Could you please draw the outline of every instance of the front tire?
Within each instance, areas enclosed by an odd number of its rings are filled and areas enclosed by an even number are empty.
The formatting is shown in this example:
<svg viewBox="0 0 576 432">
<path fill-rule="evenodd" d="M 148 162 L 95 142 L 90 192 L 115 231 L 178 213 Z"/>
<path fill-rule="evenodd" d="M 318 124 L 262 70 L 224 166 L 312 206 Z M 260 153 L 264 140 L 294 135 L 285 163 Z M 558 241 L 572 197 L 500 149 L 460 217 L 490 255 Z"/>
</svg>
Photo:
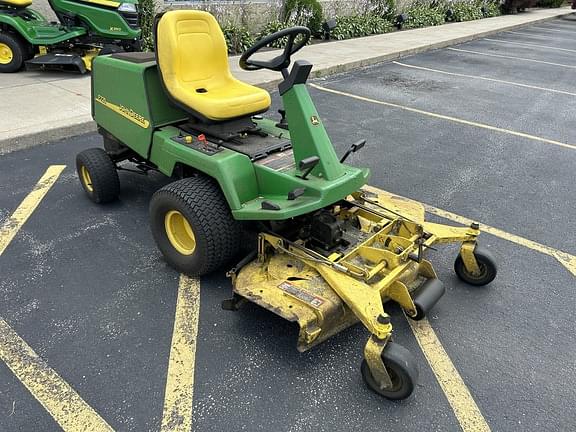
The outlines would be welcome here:
<svg viewBox="0 0 576 432">
<path fill-rule="evenodd" d="M 388 342 L 382 354 L 382 359 L 392 382 L 392 387 L 381 389 L 379 383 L 374 379 L 367 362 L 363 360 L 361 366 L 361 373 L 364 380 L 368 387 L 379 395 L 392 400 L 400 400 L 408 398 L 413 392 L 418 380 L 418 369 L 415 360 L 410 352 L 402 346 L 393 342 Z"/>
<path fill-rule="evenodd" d="M 117 199 L 120 192 L 120 184 L 118 175 L 115 164 L 107 153 L 102 148 L 92 148 L 83 151 L 77 155 L 76 164 L 78 176 L 85 191 L 91 200 L 96 203 L 106 203 Z"/>
<path fill-rule="evenodd" d="M 200 176 L 188 178 L 171 183 L 156 192 L 151 199 L 150 208 L 151 229 L 156 243 L 169 265 L 181 272 L 193 276 L 203 276 L 221 267 L 232 259 L 239 252 L 241 233 L 241 226 L 233 218 L 226 200 L 216 182 L 208 177 Z"/>
<path fill-rule="evenodd" d="M 22 40 L 18 36 L 0 31 L 0 73 L 12 73 L 20 70 L 28 56 L 28 48 Z"/>
<path fill-rule="evenodd" d="M 454 264 L 454 269 L 457 276 L 463 281 L 471 285 L 478 286 L 483 286 L 488 284 L 494 280 L 497 274 L 497 268 L 495 259 L 489 251 L 477 245 L 474 250 L 474 255 L 478 263 L 480 269 L 480 273 L 476 275 L 473 274 L 468 271 L 465 266 L 461 255 L 458 256 Z"/>
</svg>

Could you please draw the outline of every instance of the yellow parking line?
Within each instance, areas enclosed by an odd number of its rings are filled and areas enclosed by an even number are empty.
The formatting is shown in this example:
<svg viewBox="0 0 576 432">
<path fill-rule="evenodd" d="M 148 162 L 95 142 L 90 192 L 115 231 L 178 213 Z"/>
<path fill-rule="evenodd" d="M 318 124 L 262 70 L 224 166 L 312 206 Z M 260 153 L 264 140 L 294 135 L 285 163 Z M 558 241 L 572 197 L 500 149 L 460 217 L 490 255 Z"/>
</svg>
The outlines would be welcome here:
<svg viewBox="0 0 576 432">
<path fill-rule="evenodd" d="M 33 189 L 16 210 L 13 215 L 3 222 L 0 227 L 0 256 L 2 254 L 19 230 L 24 224 L 56 181 L 66 166 L 64 165 L 53 165 L 49 167 Z"/>
<path fill-rule="evenodd" d="M 561 67 L 572 69 L 576 69 L 576 65 L 569 65 L 557 63 L 538 60 L 531 59 L 515 56 L 497 54 L 480 52 L 471 50 L 460 49 L 456 48 L 449 47 L 445 49 L 454 51 L 468 53 L 485 56 L 492 57 L 513 59 L 521 61 L 543 64 Z"/>
<path fill-rule="evenodd" d="M 402 63 L 395 60 L 393 63 L 400 66 L 415 69 L 431 72 L 452 76 L 456 76 L 461 77 L 481 80 L 499 83 L 531 89 L 539 90 L 544 91 L 561 94 L 572 96 L 576 96 L 576 93 L 558 90 L 542 87 L 525 84 L 502 80 L 480 76 L 456 73 L 435 69 Z"/>
<path fill-rule="evenodd" d="M 485 224 L 481 224 L 481 231 L 495 236 L 522 246 L 536 251 L 554 258 L 571 273 L 576 277 L 576 257 L 568 253 L 533 241 L 504 231 Z M 422 204 L 427 212 L 446 219 L 465 225 L 469 225 L 474 222 L 478 222 L 460 215 L 419 202 L 408 198 L 411 202 Z M 390 194 L 390 193 L 371 186 L 366 186 L 363 188 L 375 193 L 379 193 Z"/>
<path fill-rule="evenodd" d="M 19 337 L 16 332 L 0 317 L 0 359 L 5 362 L 15 375 L 50 414 L 65 432 L 77 432 L 92 431 L 96 432 L 113 430 L 63 379 L 40 358 L 24 340 Z"/>
<path fill-rule="evenodd" d="M 427 319 L 416 321 L 407 318 L 414 335 L 426 358 L 451 407 L 463 431 L 464 432 L 489 432 L 490 428 L 459 373 L 452 362 Z"/>
<path fill-rule="evenodd" d="M 181 275 L 179 285 L 172 341 L 170 355 L 161 428 L 161 432 L 190 432 L 192 424 L 192 417 L 194 382 L 196 343 L 198 327 L 200 300 L 200 283 L 198 279 Z"/>
<path fill-rule="evenodd" d="M 512 41 L 492 39 L 490 38 L 484 38 L 483 40 L 500 43 L 518 45 L 530 47 L 543 48 L 543 49 L 560 51 L 567 52 L 576 53 L 576 50 L 569 49 L 557 47 L 543 45 L 528 43 Z"/>
<path fill-rule="evenodd" d="M 32 349 L 7 323 L 4 319 L 0 318 L 0 358 L 57 422 L 65 432 L 99 431 L 112 431 L 111 427 L 52 369 Z M 54 165 L 49 167 L 36 185 L 12 215 L 0 226 L 0 256 L 2 254 L 19 230 L 34 211 L 65 168 L 65 165 Z"/>
<path fill-rule="evenodd" d="M 399 109 L 431 117 L 466 125 L 489 130 L 515 136 L 531 140 L 554 145 L 570 149 L 571 150 L 576 150 L 576 145 L 569 144 L 532 135 L 524 133 L 501 128 L 481 123 L 466 120 L 445 115 L 435 113 L 388 102 L 372 99 L 320 86 L 315 84 L 308 84 L 312 87 L 322 91 L 348 97 L 366 102 Z"/>
<path fill-rule="evenodd" d="M 541 253 L 553 257 L 570 272 L 576 277 L 576 257 L 568 253 L 533 241 L 498 229 L 487 225 L 481 224 L 482 231 Z M 466 225 L 473 223 L 471 219 L 440 209 L 424 204 L 426 211 L 441 217 Z"/>
</svg>

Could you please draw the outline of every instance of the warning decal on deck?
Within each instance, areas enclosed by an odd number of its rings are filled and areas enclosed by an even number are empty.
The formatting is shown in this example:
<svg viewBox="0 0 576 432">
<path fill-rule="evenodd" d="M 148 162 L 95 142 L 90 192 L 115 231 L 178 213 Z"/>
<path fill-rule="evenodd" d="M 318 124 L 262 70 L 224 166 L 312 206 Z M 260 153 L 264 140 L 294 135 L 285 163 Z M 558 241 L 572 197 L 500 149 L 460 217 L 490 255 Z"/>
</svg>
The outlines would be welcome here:
<svg viewBox="0 0 576 432">
<path fill-rule="evenodd" d="M 324 299 L 320 298 L 300 289 L 300 288 L 288 282 L 282 282 L 278 287 L 289 294 L 306 303 L 314 307 L 320 307 L 325 301 Z"/>
</svg>

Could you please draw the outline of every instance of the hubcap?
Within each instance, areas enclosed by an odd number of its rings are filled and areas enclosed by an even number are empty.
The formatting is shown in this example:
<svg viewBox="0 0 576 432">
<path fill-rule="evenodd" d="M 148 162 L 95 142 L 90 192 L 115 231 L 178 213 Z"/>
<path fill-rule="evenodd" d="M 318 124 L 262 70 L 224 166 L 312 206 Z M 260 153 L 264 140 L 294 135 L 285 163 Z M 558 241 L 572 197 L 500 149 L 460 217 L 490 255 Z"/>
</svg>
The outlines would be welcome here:
<svg viewBox="0 0 576 432">
<path fill-rule="evenodd" d="M 187 219 L 178 210 L 171 210 L 165 214 L 165 228 L 167 236 L 172 246 L 180 253 L 184 255 L 190 255 L 194 253 L 196 246 L 196 241 L 194 233 Z"/>
<path fill-rule="evenodd" d="M 13 53 L 11 48 L 7 45 L 3 43 L 0 43 L 0 64 L 10 64 L 13 58 Z"/>
<path fill-rule="evenodd" d="M 87 190 L 91 193 L 93 192 L 93 186 L 90 174 L 85 166 L 81 166 L 80 170 L 81 178 L 81 179 Z"/>
</svg>

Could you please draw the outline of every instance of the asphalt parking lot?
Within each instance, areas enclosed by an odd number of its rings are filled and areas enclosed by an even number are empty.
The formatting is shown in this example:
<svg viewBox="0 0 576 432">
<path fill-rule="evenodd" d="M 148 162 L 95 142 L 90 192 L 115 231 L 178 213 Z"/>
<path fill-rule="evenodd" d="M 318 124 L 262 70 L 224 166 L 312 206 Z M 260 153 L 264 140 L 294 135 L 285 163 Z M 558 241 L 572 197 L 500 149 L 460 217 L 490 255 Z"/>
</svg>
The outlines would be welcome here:
<svg viewBox="0 0 576 432">
<path fill-rule="evenodd" d="M 367 138 L 367 146 L 349 162 L 372 169 L 371 185 L 480 222 L 505 234 L 482 234 L 480 241 L 498 258 L 499 277 L 487 287 L 475 288 L 461 283 L 451 270 L 457 250 L 449 246 L 429 255 L 448 291 L 428 319 L 476 405 L 482 420 L 492 431 L 576 431 L 576 341 L 573 312 L 576 284 L 576 182 L 574 172 L 576 161 L 576 17 L 569 17 L 313 82 L 312 96 L 340 155 L 355 140 Z M 90 134 L 0 157 L 0 222 L 8 219 L 51 165 L 66 165 L 40 204 L 0 256 L 0 317 L 62 380 L 72 387 L 95 415 L 117 431 L 154 431 L 161 430 L 180 276 L 165 264 L 154 244 L 148 225 L 147 206 L 152 193 L 168 181 L 155 173 L 146 178 L 121 171 L 122 194 L 119 202 L 99 207 L 87 200 L 75 174 L 74 157 L 82 149 L 102 145 L 99 135 Z M 236 312 L 223 311 L 219 305 L 232 291 L 223 271 L 201 279 L 200 302 L 193 374 L 182 379 L 194 380 L 192 426 L 196 431 L 416 431 L 488 430 L 483 426 L 465 426 L 446 396 L 400 309 L 390 306 L 397 341 L 413 352 L 420 366 L 420 381 L 413 397 L 403 402 L 389 402 L 368 391 L 358 371 L 368 333 L 360 326 L 351 328 L 303 355 L 296 351 L 297 328 L 253 305 Z M 42 405 L 28 390 L 5 363 L 0 361 L 0 431 L 59 431 L 50 408 Z M 566 253 L 564 265 L 553 257 L 554 251 Z M 453 224 L 435 212 L 429 219 Z M 534 242 L 553 251 L 546 255 Z"/>
</svg>

